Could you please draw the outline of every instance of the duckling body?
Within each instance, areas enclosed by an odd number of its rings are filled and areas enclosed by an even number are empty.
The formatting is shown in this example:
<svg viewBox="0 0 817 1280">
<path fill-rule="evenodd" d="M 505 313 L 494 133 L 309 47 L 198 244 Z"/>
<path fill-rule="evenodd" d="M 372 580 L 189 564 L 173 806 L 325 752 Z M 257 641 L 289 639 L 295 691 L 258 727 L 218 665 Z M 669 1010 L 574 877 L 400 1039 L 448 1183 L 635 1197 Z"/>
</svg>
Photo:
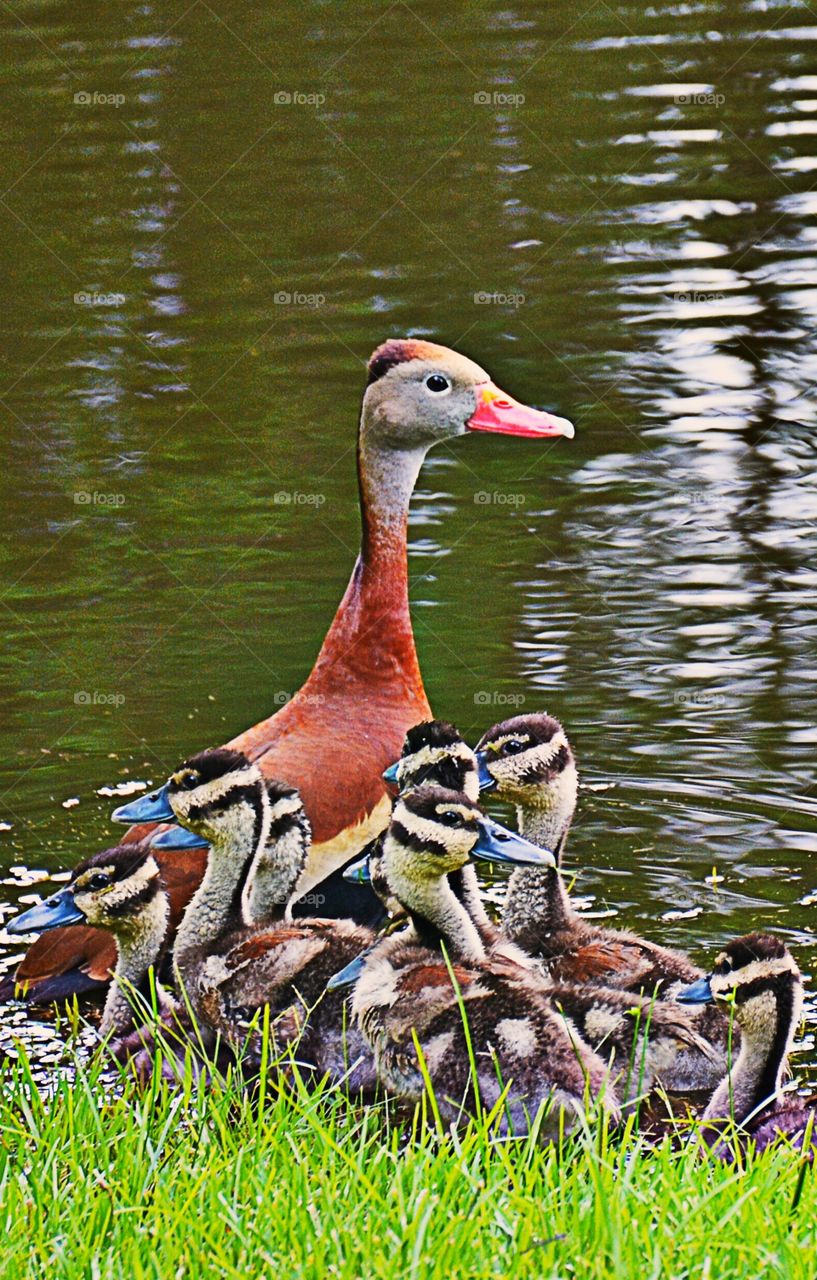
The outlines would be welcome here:
<svg viewBox="0 0 817 1280">
<path fill-rule="evenodd" d="M 343 994 L 324 994 L 327 979 L 373 941 L 372 932 L 350 921 L 321 919 L 291 921 L 287 905 L 302 875 L 309 843 L 309 825 L 296 789 L 269 781 L 238 752 L 222 750 L 203 753 L 185 763 L 167 784 L 167 796 L 180 824 L 210 840 L 210 854 L 206 874 L 178 930 L 173 956 L 177 980 L 197 1019 L 254 1063 L 263 1051 L 261 1024 L 268 1010 L 274 1053 L 296 1046 L 299 1063 L 316 1072 L 348 1077 L 352 1089 L 364 1088 L 373 1078 L 371 1059 L 360 1037 L 347 1031 Z M 247 923 L 247 916 L 263 911 L 265 925 Z"/>
<path fill-rule="evenodd" d="M 712 973 L 678 995 L 680 1000 L 690 1003 L 719 1003 L 731 1009 L 741 1033 L 740 1048 L 730 1070 L 716 1088 L 705 1110 L 703 1137 L 718 1158 L 731 1162 L 750 1145 L 759 1151 L 780 1141 L 801 1152 L 813 1164 L 817 1150 L 817 1109 L 798 1100 L 787 1100 L 781 1092 L 793 1040 L 802 1010 L 803 991 L 801 975 L 793 956 L 781 941 L 772 935 L 755 933 L 730 942 L 716 960 Z"/>
<path fill-rule="evenodd" d="M 539 959 L 554 982 L 616 989 L 664 1002 L 673 1000 L 676 992 L 702 975 L 702 971 L 680 952 L 648 940 L 630 931 L 607 928 L 583 919 L 572 906 L 559 868 L 521 868 L 510 878 L 502 921 L 503 933 Z M 496 796 L 515 805 L 520 831 L 529 839 L 563 853 L 576 805 L 578 778 L 573 752 L 560 722 L 546 715 L 537 713 L 509 718 L 488 730 L 476 746 L 483 781 L 493 787 Z M 708 1091 L 726 1069 L 731 1040 L 728 1024 L 720 1010 L 708 1009 L 695 1019 L 696 1032 L 714 1053 L 703 1054 L 693 1047 L 682 1050 L 664 1084 L 675 1092 Z"/>
<path fill-rule="evenodd" d="M 366 958 L 353 995 L 352 1012 L 373 1050 L 378 1076 L 389 1091 L 408 1102 L 419 1102 L 425 1094 L 424 1065 L 443 1122 L 455 1125 L 481 1108 L 491 1110 L 508 1088 L 496 1125 L 502 1135 L 527 1133 L 538 1116 L 542 1137 L 552 1139 L 576 1126 L 591 1098 L 615 1116 L 618 1108 L 608 1084 L 606 1064 L 579 1039 L 573 1040 L 540 991 L 527 959 L 488 954 L 474 923 L 446 880 L 449 873 L 462 867 L 478 846 L 480 811 L 466 795 L 427 785 L 399 797 L 383 848 L 384 865 L 390 888 L 411 916 L 406 931 L 380 940 Z"/>
</svg>

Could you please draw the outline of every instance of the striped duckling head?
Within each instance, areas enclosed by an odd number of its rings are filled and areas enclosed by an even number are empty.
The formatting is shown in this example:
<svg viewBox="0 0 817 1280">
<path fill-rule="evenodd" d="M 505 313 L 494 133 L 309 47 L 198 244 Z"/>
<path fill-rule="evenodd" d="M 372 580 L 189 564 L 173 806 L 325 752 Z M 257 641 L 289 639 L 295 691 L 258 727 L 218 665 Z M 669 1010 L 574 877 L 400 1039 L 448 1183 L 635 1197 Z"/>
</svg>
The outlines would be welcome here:
<svg viewBox="0 0 817 1280">
<path fill-rule="evenodd" d="M 134 938 L 153 932 L 164 933 L 168 912 L 168 901 L 157 863 L 147 842 L 133 842 L 98 852 L 79 863 L 64 887 L 7 924 L 10 933 L 43 932 L 51 928 L 77 923 L 85 923 L 106 929 L 122 938 Z"/>
<path fill-rule="evenodd" d="M 442 720 L 431 720 L 419 723 L 410 729 L 406 735 L 400 757 L 385 773 L 386 780 L 395 784 L 401 793 L 428 783 L 464 794 L 475 803 L 479 795 L 479 780 L 477 758 L 453 724 Z"/>
<path fill-rule="evenodd" d="M 544 713 L 531 713 L 512 717 L 494 725 L 481 737 L 476 749 L 482 788 L 495 793 L 498 798 L 516 806 L 520 813 L 538 814 L 540 818 L 549 815 L 548 844 L 554 849 L 563 842 L 575 812 L 578 790 L 578 774 L 572 749 L 560 721 Z"/>
<path fill-rule="evenodd" d="M 250 763 L 242 753 L 226 748 L 204 751 L 186 760 L 169 778 L 164 793 L 176 819 L 183 826 L 215 845 L 246 845 L 248 838 L 256 848 L 266 836 L 268 809 L 265 780 L 257 765 Z M 154 843 L 159 847 L 165 843 L 160 836 Z"/>
<path fill-rule="evenodd" d="M 734 1015 L 744 1033 L 771 1040 L 782 1037 L 788 1042 L 790 1029 L 792 1033 L 799 1020 L 803 996 L 802 978 L 795 959 L 782 941 L 771 934 L 753 933 L 729 942 L 716 959 L 711 973 L 682 992 L 678 998 L 685 1003 L 716 1003 L 734 1006 Z"/>
</svg>

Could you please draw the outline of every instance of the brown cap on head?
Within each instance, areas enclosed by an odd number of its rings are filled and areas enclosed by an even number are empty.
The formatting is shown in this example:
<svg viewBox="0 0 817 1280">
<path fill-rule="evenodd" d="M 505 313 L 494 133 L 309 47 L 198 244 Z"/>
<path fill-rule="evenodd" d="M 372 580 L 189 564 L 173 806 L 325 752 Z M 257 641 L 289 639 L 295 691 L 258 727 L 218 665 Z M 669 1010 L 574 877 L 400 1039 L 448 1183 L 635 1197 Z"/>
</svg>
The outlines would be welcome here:
<svg viewBox="0 0 817 1280">
<path fill-rule="evenodd" d="M 436 344 L 421 339 L 405 338 L 391 338 L 380 345 L 373 353 L 368 363 L 368 372 L 367 385 L 374 383 L 396 366 L 412 360 L 422 360 L 435 361 L 448 354 L 445 349 Z"/>
</svg>

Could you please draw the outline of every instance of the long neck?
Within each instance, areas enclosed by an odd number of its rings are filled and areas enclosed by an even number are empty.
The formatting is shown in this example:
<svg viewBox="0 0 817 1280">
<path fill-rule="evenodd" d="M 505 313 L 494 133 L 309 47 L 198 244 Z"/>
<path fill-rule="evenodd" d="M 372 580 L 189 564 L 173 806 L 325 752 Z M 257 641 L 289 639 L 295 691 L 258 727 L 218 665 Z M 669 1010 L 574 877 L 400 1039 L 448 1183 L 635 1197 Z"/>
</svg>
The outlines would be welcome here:
<svg viewBox="0 0 817 1280">
<path fill-rule="evenodd" d="M 155 968 L 165 936 L 169 909 L 168 896 L 163 892 L 157 892 L 151 903 L 141 914 L 137 928 L 116 933 L 117 951 L 117 963 L 108 992 L 100 1025 L 100 1033 L 103 1037 L 111 1033 L 121 1035 L 130 1029 L 134 1022 L 137 1004 L 140 999 L 146 1002 L 150 999 L 150 969 Z"/>
<path fill-rule="evenodd" d="M 186 911 L 177 932 L 174 947 L 174 964 L 177 976 L 183 988 L 189 988 L 201 957 L 213 949 L 220 938 L 244 924 L 242 898 L 256 851 L 266 844 L 268 821 L 256 812 L 254 821 L 237 821 L 230 832 L 212 837 L 205 875 Z"/>
<path fill-rule="evenodd" d="M 296 827 L 277 837 L 273 832 L 267 847 L 258 851 L 245 892 L 245 916 L 249 923 L 261 924 L 275 920 L 283 916 L 287 905 L 294 892 L 305 861 L 304 839 L 300 829 Z"/>
<path fill-rule="evenodd" d="M 312 691 L 323 686 L 337 688 L 338 681 L 364 684 L 383 683 L 397 693 L 401 685 L 418 704 L 418 719 L 429 713 L 415 648 L 408 601 L 407 530 L 409 503 L 425 453 L 422 449 L 407 452 L 366 445 L 360 439 L 358 453 L 358 465 L 362 526 L 361 550 L 347 588 L 304 690 Z"/>
<path fill-rule="evenodd" d="M 445 876 L 432 880 L 403 876 L 389 860 L 387 867 L 389 882 L 395 895 L 408 912 L 415 932 L 419 940 L 430 946 L 438 946 L 440 941 L 444 942 L 449 953 L 455 957 L 479 962 L 486 959 L 486 951 L 478 931 L 467 910 L 457 898 Z"/>
<path fill-rule="evenodd" d="M 475 926 L 483 943 L 490 947 L 496 940 L 498 932 L 497 927 L 491 919 L 485 907 L 476 870 L 473 865 L 469 863 L 459 871 L 451 874 L 448 878 L 453 892 L 464 907 Z"/>
<path fill-rule="evenodd" d="M 547 951 L 547 938 L 575 925 L 578 919 L 569 899 L 559 868 L 521 868 L 513 872 L 509 880 L 502 920 L 503 931 L 509 938 L 537 952 Z M 569 828 L 569 820 L 555 808 L 517 807 L 518 827 L 521 833 L 534 844 L 552 850 L 560 861 Z"/>
<path fill-rule="evenodd" d="M 757 1006 L 759 999 L 765 1002 L 764 1016 L 748 1018 L 740 1016 L 741 1043 L 739 1053 L 730 1073 L 716 1089 L 704 1113 L 704 1120 L 731 1119 L 738 1125 L 754 1117 L 754 1113 L 776 1099 L 781 1088 L 802 1002 L 802 989 L 797 983 L 778 993 L 770 991 L 752 1002 Z"/>
</svg>

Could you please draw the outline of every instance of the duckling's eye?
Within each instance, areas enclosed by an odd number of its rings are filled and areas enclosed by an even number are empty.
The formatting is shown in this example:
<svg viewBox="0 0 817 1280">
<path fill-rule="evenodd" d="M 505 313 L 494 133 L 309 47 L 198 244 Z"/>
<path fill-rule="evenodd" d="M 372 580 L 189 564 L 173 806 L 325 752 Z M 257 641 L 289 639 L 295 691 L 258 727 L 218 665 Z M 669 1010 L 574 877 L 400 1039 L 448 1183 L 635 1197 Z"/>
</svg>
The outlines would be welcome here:
<svg viewBox="0 0 817 1280">
<path fill-rule="evenodd" d="M 199 785 L 200 779 L 197 774 L 187 774 L 182 779 L 180 783 L 180 787 L 185 790 L 193 790 Z"/>
<path fill-rule="evenodd" d="M 514 755 L 524 751 L 527 747 L 527 742 L 519 739 L 512 739 L 504 743 L 502 749 L 503 754 L 508 755 Z"/>
<path fill-rule="evenodd" d="M 460 825 L 462 821 L 462 816 L 458 813 L 454 811 L 446 811 L 438 815 L 439 821 L 444 825 L 451 827 L 455 827 Z"/>
<path fill-rule="evenodd" d="M 88 882 L 88 887 L 93 890 L 100 890 L 107 887 L 110 882 L 108 875 L 104 873 L 95 873 Z"/>
<path fill-rule="evenodd" d="M 425 381 L 425 385 L 428 390 L 435 393 L 441 393 L 450 389 L 450 384 L 447 378 L 442 375 L 437 373 L 433 373 L 428 376 Z"/>
</svg>

